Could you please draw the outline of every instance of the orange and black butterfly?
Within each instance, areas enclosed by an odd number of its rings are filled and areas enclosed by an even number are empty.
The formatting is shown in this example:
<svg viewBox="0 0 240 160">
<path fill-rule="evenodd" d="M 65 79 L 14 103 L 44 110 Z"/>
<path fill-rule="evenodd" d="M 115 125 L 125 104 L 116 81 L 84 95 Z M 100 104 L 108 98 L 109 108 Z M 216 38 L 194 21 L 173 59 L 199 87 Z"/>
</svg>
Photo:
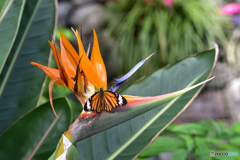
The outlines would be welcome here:
<svg viewBox="0 0 240 160">
<path fill-rule="evenodd" d="M 86 102 L 84 106 L 84 110 L 87 111 L 94 111 L 97 113 L 101 113 L 103 109 L 104 110 L 107 112 L 112 112 L 114 109 L 115 108 L 123 106 L 127 104 L 127 100 L 124 97 L 117 93 L 109 91 L 103 91 L 101 87 L 100 90 L 100 91 L 92 95 Z"/>
</svg>

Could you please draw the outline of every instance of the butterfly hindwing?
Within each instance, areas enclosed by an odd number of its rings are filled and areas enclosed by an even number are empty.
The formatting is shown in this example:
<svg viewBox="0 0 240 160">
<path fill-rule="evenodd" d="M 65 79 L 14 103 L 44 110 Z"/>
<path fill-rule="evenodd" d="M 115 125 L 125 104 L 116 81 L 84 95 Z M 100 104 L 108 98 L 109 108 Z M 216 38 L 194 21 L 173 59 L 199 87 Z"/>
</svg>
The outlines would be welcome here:
<svg viewBox="0 0 240 160">
<path fill-rule="evenodd" d="M 104 109 L 106 112 L 110 112 L 114 111 L 114 108 L 123 106 L 127 104 L 127 100 L 124 97 L 117 93 L 109 91 L 104 91 L 104 103 L 105 101 Z"/>
<path fill-rule="evenodd" d="M 84 106 L 84 110 L 87 111 L 94 111 L 97 113 L 101 113 L 103 109 L 107 112 L 111 112 L 115 109 L 114 108 L 123 106 L 127 104 L 127 100 L 124 97 L 117 93 L 109 91 L 104 91 L 100 90 L 100 92 L 98 92 L 91 96 L 87 101 Z"/>
<path fill-rule="evenodd" d="M 124 97 L 117 93 L 114 93 L 117 95 L 118 101 L 118 106 L 116 107 L 120 107 L 123 106 L 127 104 L 127 101 Z"/>
<path fill-rule="evenodd" d="M 105 102 L 104 106 L 104 110 L 108 112 L 114 111 L 112 110 L 117 107 L 117 98 L 114 92 L 106 91 L 104 93 L 104 104 Z"/>
</svg>

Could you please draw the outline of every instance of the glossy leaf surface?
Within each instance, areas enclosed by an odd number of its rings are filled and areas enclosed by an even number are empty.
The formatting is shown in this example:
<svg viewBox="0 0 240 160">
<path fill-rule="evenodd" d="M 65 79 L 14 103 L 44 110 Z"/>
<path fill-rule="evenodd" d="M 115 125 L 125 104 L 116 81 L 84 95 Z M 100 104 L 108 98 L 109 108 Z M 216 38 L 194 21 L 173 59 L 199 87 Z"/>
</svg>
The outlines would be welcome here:
<svg viewBox="0 0 240 160">
<path fill-rule="evenodd" d="M 49 102 L 46 103 L 32 110 L 17 121 L 7 130 L 0 136 L 0 155 L 1 159 L 33 159 L 38 160 L 47 159 L 54 151 L 57 144 L 61 136 L 71 123 L 72 119 L 72 113 L 68 103 L 65 98 L 54 99 L 54 102 L 56 111 L 61 118 L 56 118 L 53 113 Z"/>
<path fill-rule="evenodd" d="M 121 124 L 106 130 L 83 140 L 77 143 L 80 159 L 132 159 L 148 145 L 154 137 L 170 123 L 184 110 L 185 110 L 194 99 L 200 91 L 202 87 L 198 87 L 190 91 L 181 96 L 174 99 L 162 105 L 136 117 Z M 205 80 L 209 77 L 216 63 L 218 53 L 213 50 L 209 50 L 196 55 L 164 68 L 157 71 L 141 80 L 126 88 L 119 93 L 123 94 L 141 96 L 155 96 L 170 93 L 185 88 L 190 85 L 196 84 Z M 115 119 L 109 119 L 106 123 L 110 123 Z"/>
<path fill-rule="evenodd" d="M 27 0 L 24 9 L 18 34 L 0 76 L 0 134 L 5 130 L 15 121 L 37 105 L 42 88 L 43 82 L 44 82 L 45 74 L 41 72 L 38 72 L 38 68 L 31 65 L 30 62 L 34 61 L 47 66 L 50 52 L 50 47 L 46 40 L 51 40 L 51 35 L 54 31 L 55 23 L 55 1 L 43 0 L 31 1 L 33 0 Z"/>
<path fill-rule="evenodd" d="M 23 8 L 24 8 L 25 0 L 20 0 L 18 1 L 10 1 L 8 5 L 4 11 L 4 13 L 1 18 L 1 13 L 0 15 L 1 19 L 0 20 L 0 34 L 2 38 L 0 38 L 0 46 L 1 50 L 0 55 L 0 75 L 6 61 L 17 34 L 22 16 Z M 8 3 L 3 0 L 0 3 L 0 14 L 1 12 L 1 8 L 2 10 L 4 6 L 5 8 L 5 3 Z"/>
</svg>

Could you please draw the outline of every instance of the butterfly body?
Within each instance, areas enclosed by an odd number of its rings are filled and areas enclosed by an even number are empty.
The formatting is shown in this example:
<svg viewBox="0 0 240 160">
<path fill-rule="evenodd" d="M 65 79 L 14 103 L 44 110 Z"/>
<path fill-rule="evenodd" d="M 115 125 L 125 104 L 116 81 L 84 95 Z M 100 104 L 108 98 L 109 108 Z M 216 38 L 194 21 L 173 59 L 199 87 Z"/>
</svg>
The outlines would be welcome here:
<svg viewBox="0 0 240 160">
<path fill-rule="evenodd" d="M 103 91 L 101 87 L 100 91 L 91 96 L 86 102 L 84 106 L 84 110 L 87 111 L 94 111 L 97 113 L 101 113 L 103 109 L 104 110 L 107 112 L 112 112 L 114 109 L 115 108 L 123 106 L 127 104 L 127 100 L 124 97 L 117 93 L 109 91 Z"/>
</svg>

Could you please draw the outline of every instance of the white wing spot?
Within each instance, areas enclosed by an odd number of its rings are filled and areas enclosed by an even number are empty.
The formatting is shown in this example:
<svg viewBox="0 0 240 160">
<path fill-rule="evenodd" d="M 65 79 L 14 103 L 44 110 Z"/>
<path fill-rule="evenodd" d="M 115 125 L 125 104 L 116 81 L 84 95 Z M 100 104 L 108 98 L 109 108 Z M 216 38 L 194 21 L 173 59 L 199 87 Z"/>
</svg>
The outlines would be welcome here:
<svg viewBox="0 0 240 160">
<path fill-rule="evenodd" d="M 123 103 L 123 99 L 121 95 L 119 95 L 118 101 L 120 102 L 118 102 L 121 107 Z"/>
<path fill-rule="evenodd" d="M 91 111 L 89 110 L 91 110 L 90 101 L 85 102 L 87 103 L 87 110 Z"/>
</svg>

